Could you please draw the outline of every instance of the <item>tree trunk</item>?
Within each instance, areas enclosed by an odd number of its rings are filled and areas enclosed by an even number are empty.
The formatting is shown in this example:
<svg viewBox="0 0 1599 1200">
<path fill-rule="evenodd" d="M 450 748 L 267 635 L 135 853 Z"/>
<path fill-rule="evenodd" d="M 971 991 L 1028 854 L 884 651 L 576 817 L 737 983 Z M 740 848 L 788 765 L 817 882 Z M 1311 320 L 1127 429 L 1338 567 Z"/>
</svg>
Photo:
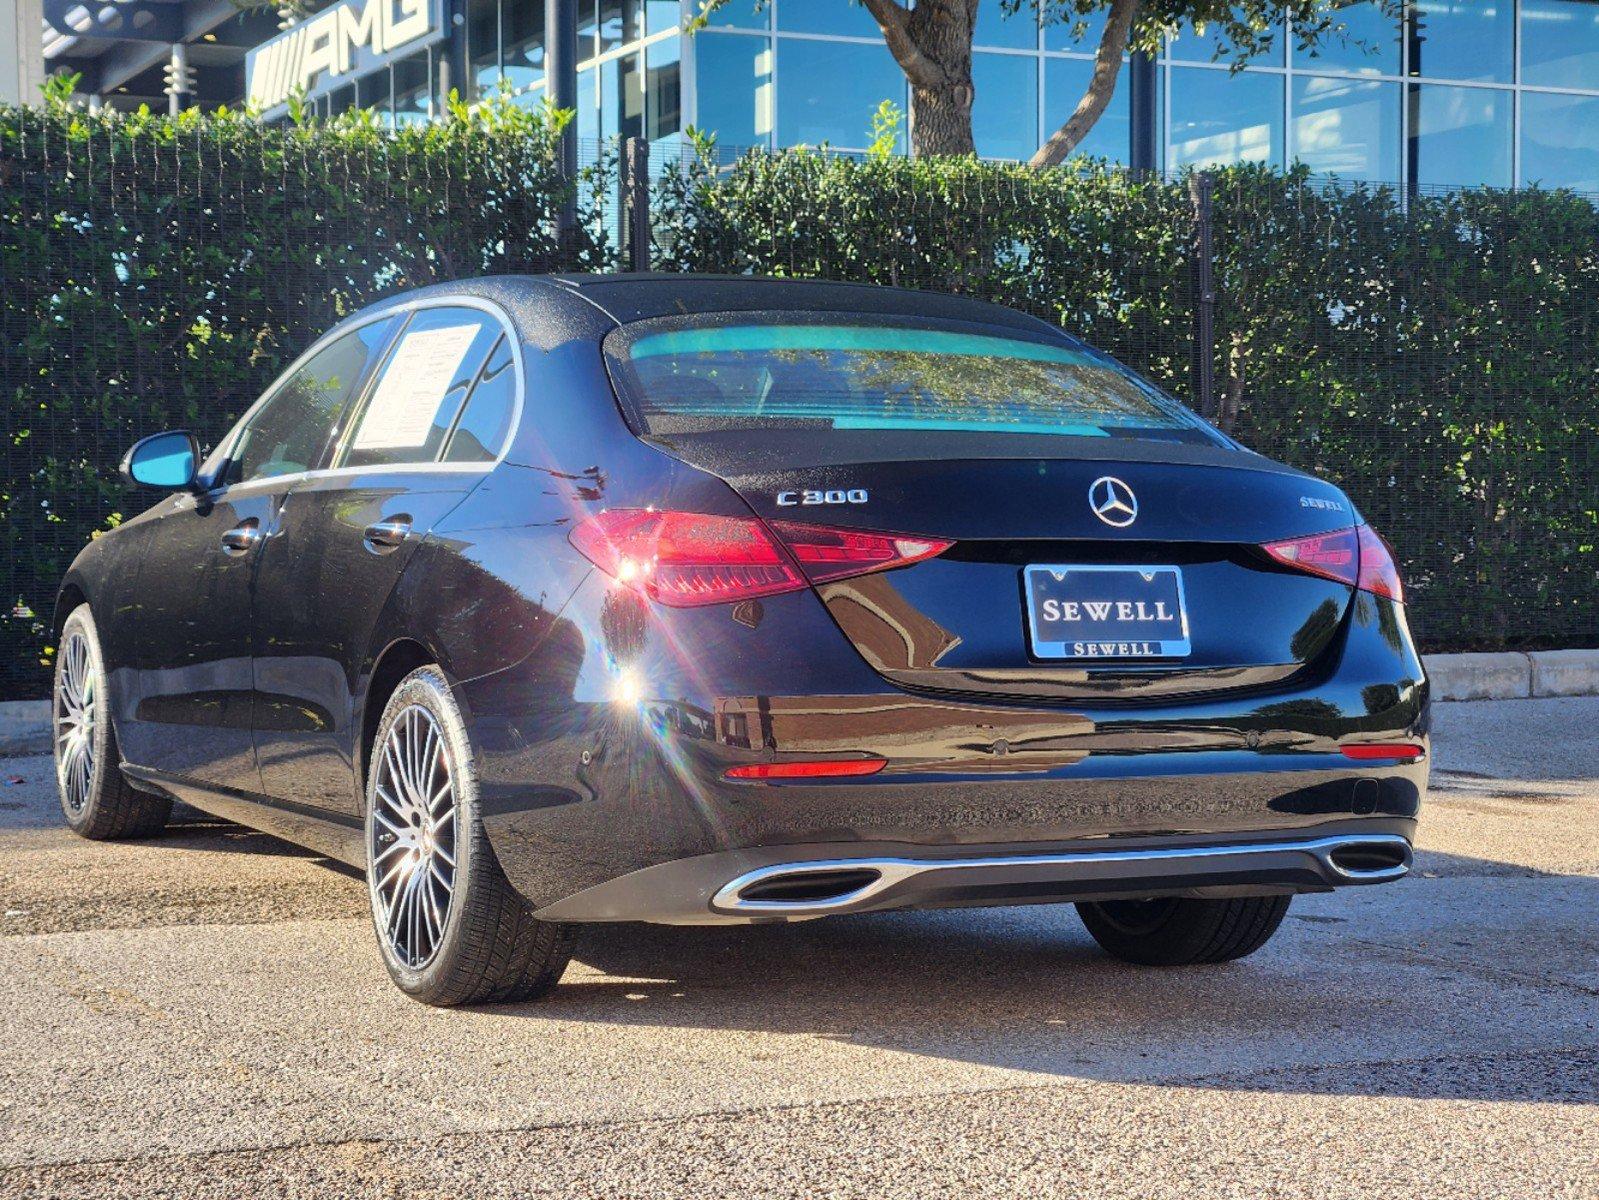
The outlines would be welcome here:
<svg viewBox="0 0 1599 1200">
<path fill-rule="evenodd" d="M 910 118 L 911 149 L 914 155 L 969 155 L 975 152 L 972 130 L 972 48 L 978 0 L 920 0 L 909 10 L 895 0 L 862 0 L 882 30 L 887 45 L 911 84 L 912 98 Z"/>
<path fill-rule="evenodd" d="M 1113 96 L 1122 65 L 1122 56 L 1127 48 L 1130 31 L 1139 6 L 1139 0 L 1112 0 L 1088 88 L 1075 110 L 1062 127 L 1054 133 L 1031 159 L 1029 165 L 1035 168 L 1058 165 L 1075 149 L 1101 116 Z"/>
</svg>

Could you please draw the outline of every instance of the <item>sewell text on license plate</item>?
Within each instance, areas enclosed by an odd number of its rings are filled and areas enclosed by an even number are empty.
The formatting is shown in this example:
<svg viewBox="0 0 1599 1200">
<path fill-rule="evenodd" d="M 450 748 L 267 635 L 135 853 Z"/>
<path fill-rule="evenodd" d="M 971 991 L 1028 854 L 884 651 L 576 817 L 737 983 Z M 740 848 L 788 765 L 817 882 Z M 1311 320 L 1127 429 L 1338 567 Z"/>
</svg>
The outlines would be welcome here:
<svg viewBox="0 0 1599 1200">
<path fill-rule="evenodd" d="M 1181 569 L 1175 566 L 1079 565 L 1031 564 L 1024 568 L 1027 625 L 1032 656 L 1041 659 L 1156 658 L 1184 657 L 1191 652 Z"/>
</svg>

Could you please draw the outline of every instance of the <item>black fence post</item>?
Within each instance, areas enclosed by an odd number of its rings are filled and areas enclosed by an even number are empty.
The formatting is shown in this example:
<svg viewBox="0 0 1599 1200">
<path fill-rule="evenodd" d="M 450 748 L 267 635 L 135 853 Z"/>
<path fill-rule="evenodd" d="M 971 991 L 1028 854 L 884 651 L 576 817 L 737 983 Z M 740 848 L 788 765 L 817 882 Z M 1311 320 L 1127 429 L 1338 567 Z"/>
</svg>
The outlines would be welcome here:
<svg viewBox="0 0 1599 1200">
<path fill-rule="evenodd" d="M 1212 244 L 1213 225 L 1212 202 L 1214 179 L 1209 172 L 1195 172 L 1189 180 L 1194 220 L 1191 251 L 1193 298 L 1192 382 L 1194 405 L 1199 414 L 1207 418 L 1214 418 L 1216 414 L 1214 378 L 1215 333 L 1214 318 L 1215 292 Z"/>
<path fill-rule="evenodd" d="M 649 142 L 644 138 L 630 137 L 625 140 L 621 169 L 623 223 L 628 267 L 637 273 L 651 270 L 651 246 Z"/>
<path fill-rule="evenodd" d="M 577 83 L 577 0 L 545 0 L 545 42 L 546 93 L 557 108 L 575 110 L 578 106 Z M 560 254 L 568 254 L 575 246 L 577 230 L 576 194 L 578 169 L 577 121 L 575 116 L 563 132 L 559 146 L 561 171 L 566 183 L 566 192 L 557 213 L 556 236 Z M 571 269 L 576 263 L 562 262 L 563 269 Z"/>
</svg>

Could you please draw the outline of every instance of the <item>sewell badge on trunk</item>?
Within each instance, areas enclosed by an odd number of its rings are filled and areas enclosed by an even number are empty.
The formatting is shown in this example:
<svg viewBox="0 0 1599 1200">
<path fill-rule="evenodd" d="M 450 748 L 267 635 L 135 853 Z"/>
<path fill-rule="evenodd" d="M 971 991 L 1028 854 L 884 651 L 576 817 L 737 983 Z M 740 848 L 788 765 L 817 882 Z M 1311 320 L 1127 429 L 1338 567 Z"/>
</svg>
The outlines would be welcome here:
<svg viewBox="0 0 1599 1200">
<path fill-rule="evenodd" d="M 1023 568 L 1031 654 L 1037 659 L 1167 658 L 1188 656 L 1190 647 L 1181 570 L 1177 566 L 1071 565 L 1033 564 Z"/>
</svg>

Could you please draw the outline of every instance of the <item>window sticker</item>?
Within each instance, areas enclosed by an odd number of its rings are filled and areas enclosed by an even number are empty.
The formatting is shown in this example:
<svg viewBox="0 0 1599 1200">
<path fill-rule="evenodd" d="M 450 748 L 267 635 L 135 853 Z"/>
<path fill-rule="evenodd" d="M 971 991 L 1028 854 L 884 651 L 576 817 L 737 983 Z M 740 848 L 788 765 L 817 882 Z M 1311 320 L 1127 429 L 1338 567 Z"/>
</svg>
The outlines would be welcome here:
<svg viewBox="0 0 1599 1200">
<path fill-rule="evenodd" d="M 475 323 L 405 333 L 378 384 L 353 441 L 354 450 L 415 448 L 425 445 L 444 396 L 453 383 L 470 346 L 481 329 Z"/>
</svg>

